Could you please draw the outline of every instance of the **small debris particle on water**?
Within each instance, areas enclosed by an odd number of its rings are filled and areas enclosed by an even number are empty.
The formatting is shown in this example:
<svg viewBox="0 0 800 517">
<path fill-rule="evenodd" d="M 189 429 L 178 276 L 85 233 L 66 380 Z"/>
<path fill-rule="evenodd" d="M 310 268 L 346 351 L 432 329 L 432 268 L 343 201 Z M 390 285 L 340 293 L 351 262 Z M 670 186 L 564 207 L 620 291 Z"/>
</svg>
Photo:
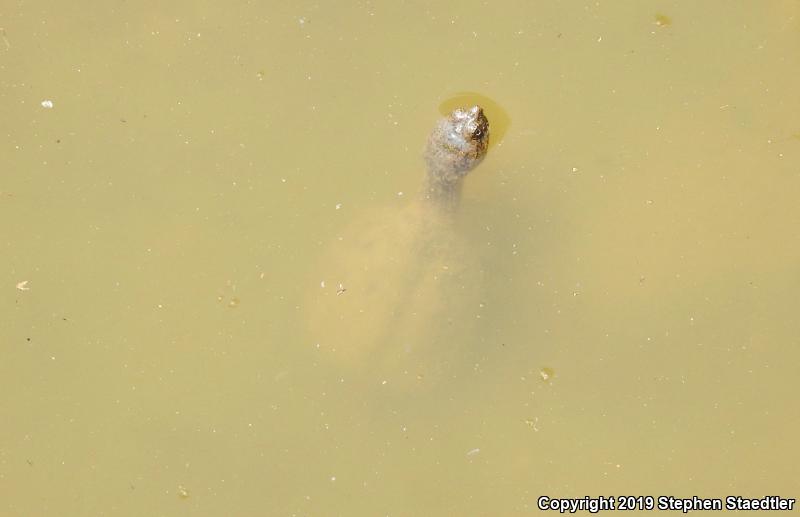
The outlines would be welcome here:
<svg viewBox="0 0 800 517">
<path fill-rule="evenodd" d="M 188 490 L 183 486 L 179 485 L 177 489 L 178 496 L 182 499 L 187 499 L 189 496 Z"/>
<path fill-rule="evenodd" d="M 543 367 L 540 371 L 540 375 L 543 381 L 547 382 L 548 381 L 552 380 L 552 379 L 555 375 L 555 371 L 551 368 L 547 367 Z"/>
<path fill-rule="evenodd" d="M 671 18 L 663 14 L 656 14 L 655 17 L 655 24 L 660 27 L 666 27 L 671 26 L 672 22 Z"/>
<path fill-rule="evenodd" d="M 24 281 L 18 282 L 16 285 L 17 290 L 26 291 L 31 289 L 27 287 L 28 281 L 28 279 Z"/>
<path fill-rule="evenodd" d="M 342 204 L 341 203 L 337 203 L 335 206 L 336 211 L 337 210 L 340 210 L 342 206 Z"/>
<path fill-rule="evenodd" d="M 44 108 L 48 109 L 52 109 L 54 106 L 54 104 L 52 100 L 46 99 L 41 102 L 41 106 Z"/>
<path fill-rule="evenodd" d="M 342 294 L 346 292 L 347 289 L 340 283 L 337 288 L 337 293 L 336 291 L 337 296 Z"/>
<path fill-rule="evenodd" d="M 539 428 L 537 427 L 538 421 L 538 417 L 534 417 L 534 419 L 527 419 L 525 420 L 525 424 L 532 428 L 534 431 L 538 432 Z"/>
<path fill-rule="evenodd" d="M 476 448 L 472 449 L 465 454 L 469 457 L 470 457 L 474 456 L 480 453 L 480 448 Z"/>
</svg>

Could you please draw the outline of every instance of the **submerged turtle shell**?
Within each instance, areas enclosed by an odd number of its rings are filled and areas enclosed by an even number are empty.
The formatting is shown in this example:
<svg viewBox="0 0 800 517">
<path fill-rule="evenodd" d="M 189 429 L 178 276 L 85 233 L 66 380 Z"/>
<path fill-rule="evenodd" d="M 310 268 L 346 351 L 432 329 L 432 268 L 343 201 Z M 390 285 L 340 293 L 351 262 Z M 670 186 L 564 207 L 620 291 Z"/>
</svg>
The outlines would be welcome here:
<svg viewBox="0 0 800 517">
<path fill-rule="evenodd" d="M 488 145 L 488 122 L 479 106 L 468 109 L 458 109 L 439 121 L 428 139 L 425 154 L 428 171 L 420 197 L 397 209 L 387 209 L 354 222 L 330 246 L 321 258 L 316 278 L 322 281 L 312 293 L 308 305 L 309 329 L 321 352 L 354 367 L 361 367 L 387 378 L 398 376 L 419 379 L 441 370 L 442 359 L 468 334 L 477 313 L 481 269 L 474 253 L 470 253 L 466 241 L 456 232 L 453 217 L 458 202 L 463 177 L 483 159 Z"/>
</svg>

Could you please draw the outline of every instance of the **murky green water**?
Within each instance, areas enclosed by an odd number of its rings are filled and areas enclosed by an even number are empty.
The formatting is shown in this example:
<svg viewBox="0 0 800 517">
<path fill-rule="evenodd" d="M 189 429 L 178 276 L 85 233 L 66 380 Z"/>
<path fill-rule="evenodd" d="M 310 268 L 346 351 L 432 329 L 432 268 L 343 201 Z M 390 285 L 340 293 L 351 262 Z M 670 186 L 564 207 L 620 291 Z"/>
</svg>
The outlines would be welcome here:
<svg viewBox="0 0 800 517">
<path fill-rule="evenodd" d="M 537 513 L 537 498 L 607 495 L 797 497 L 800 419 L 797 407 L 800 322 L 795 314 L 800 277 L 800 76 L 795 65 L 800 45 L 800 7 L 796 1 L 759 2 L 412 3 L 352 5 L 188 2 L 98 5 L 45 2 L 9 6 L 0 13 L 0 113 L 4 143 L 0 149 L 0 354 L 0 515 L 510 516 Z M 364 354 L 356 347 L 341 362 L 308 307 L 322 281 L 319 260 L 352 225 L 381 223 L 418 191 L 424 170 L 420 152 L 442 104 L 464 91 L 488 97 L 509 116 L 504 134 L 466 183 L 454 230 L 469 264 L 447 317 L 415 327 L 413 355 L 390 334 Z"/>
</svg>

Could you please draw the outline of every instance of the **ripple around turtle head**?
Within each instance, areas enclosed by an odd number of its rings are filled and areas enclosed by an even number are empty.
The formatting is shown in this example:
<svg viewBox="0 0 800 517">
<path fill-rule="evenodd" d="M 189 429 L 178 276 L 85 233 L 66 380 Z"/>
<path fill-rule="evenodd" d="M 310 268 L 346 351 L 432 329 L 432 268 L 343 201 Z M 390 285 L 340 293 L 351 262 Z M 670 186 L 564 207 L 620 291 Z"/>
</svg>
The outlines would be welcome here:
<svg viewBox="0 0 800 517">
<path fill-rule="evenodd" d="M 489 150 L 501 142 L 511 124 L 511 120 L 506 110 L 495 101 L 485 95 L 475 92 L 459 92 L 449 97 L 441 102 L 438 109 L 443 115 L 447 115 L 457 108 L 462 108 L 477 105 L 481 106 L 489 122 L 491 136 L 489 142 Z"/>
</svg>

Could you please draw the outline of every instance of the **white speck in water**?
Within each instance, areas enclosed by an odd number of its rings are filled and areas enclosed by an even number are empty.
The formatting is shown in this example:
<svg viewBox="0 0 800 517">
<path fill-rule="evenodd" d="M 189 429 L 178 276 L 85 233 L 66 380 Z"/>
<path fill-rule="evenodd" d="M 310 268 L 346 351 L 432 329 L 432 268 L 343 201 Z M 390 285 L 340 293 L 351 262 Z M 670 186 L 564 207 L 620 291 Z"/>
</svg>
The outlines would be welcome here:
<svg viewBox="0 0 800 517">
<path fill-rule="evenodd" d="M 48 109 L 52 109 L 54 106 L 54 104 L 52 100 L 47 99 L 42 101 L 41 104 L 42 107 Z"/>
<path fill-rule="evenodd" d="M 474 448 L 467 452 L 466 455 L 469 457 L 477 455 L 479 452 L 480 454 L 480 449 L 478 448 Z"/>
<path fill-rule="evenodd" d="M 342 205 L 341 203 L 337 203 L 335 206 L 336 211 L 337 210 L 341 209 Z"/>
</svg>

